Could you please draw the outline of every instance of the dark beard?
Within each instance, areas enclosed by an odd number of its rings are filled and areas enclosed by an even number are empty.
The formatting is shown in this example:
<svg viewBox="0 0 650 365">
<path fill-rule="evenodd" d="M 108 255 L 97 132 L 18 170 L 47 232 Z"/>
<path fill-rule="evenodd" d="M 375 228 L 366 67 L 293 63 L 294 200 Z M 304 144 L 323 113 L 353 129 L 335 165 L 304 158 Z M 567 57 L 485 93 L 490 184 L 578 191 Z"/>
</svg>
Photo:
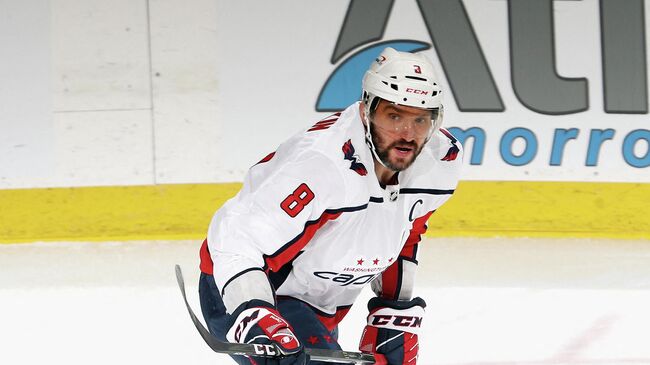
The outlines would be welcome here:
<svg viewBox="0 0 650 365">
<path fill-rule="evenodd" d="M 374 144 L 376 153 L 382 163 L 388 168 L 393 171 L 398 172 L 402 171 L 406 169 L 411 166 L 417 157 L 421 152 L 423 148 L 424 143 L 418 147 L 417 143 L 412 142 L 408 142 L 404 140 L 397 141 L 383 149 L 380 149 L 381 144 L 382 140 L 381 141 L 375 132 L 371 134 L 373 144 Z M 412 159 L 399 166 L 395 165 L 388 159 L 389 151 L 397 146 L 406 146 L 414 149 L 414 153 Z"/>
</svg>

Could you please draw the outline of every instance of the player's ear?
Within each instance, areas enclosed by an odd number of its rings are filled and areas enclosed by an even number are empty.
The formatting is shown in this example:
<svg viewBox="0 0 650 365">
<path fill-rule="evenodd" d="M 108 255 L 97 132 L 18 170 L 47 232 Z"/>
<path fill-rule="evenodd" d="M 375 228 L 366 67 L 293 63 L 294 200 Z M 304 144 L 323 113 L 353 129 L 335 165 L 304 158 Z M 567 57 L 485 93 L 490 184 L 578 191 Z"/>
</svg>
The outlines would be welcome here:
<svg viewBox="0 0 650 365">
<path fill-rule="evenodd" d="M 365 109 L 365 104 L 362 100 L 359 104 L 359 112 L 361 117 L 362 123 L 363 121 L 364 126 L 367 126 L 367 119 L 365 113 L 366 107 Z"/>
</svg>

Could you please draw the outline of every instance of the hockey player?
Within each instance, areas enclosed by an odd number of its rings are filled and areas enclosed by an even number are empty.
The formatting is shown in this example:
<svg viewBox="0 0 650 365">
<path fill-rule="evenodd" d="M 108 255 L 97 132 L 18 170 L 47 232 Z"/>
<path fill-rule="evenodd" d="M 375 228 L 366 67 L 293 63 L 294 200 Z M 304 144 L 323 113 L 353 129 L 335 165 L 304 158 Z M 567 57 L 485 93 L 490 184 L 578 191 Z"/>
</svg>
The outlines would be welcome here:
<svg viewBox="0 0 650 365">
<path fill-rule="evenodd" d="M 368 304 L 368 321 L 361 338 L 360 350 L 375 355 L 378 364 L 415 364 L 418 351 L 418 334 L 424 313 L 425 301 L 413 295 L 419 241 L 430 215 L 450 197 L 456 187 L 461 166 L 461 146 L 449 132 L 440 127 L 442 119 L 441 89 L 435 77 L 432 64 L 423 56 L 386 48 L 364 75 L 362 100 L 320 121 L 289 139 L 248 171 L 241 191 L 216 212 L 209 226 L 208 235 L 201 248 L 201 275 L 199 288 L 202 312 L 212 334 L 226 342 L 278 344 L 286 356 L 275 359 L 234 357 L 239 364 L 312 364 L 303 351 L 304 347 L 338 349 L 337 326 L 351 307 L 364 285 L 370 284 L 376 295 Z"/>
</svg>

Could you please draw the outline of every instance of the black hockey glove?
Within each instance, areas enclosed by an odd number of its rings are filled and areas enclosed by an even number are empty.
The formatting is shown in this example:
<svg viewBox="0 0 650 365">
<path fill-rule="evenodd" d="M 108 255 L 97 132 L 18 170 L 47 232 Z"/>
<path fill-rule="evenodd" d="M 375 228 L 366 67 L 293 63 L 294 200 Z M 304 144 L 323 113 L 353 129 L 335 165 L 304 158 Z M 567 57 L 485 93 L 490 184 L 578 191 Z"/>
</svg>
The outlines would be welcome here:
<svg viewBox="0 0 650 365">
<path fill-rule="evenodd" d="M 367 318 L 367 324 L 362 335 L 359 347 L 360 351 L 374 354 L 377 365 L 416 365 L 419 347 L 418 340 L 418 333 L 420 329 L 426 304 L 422 298 L 417 297 L 409 301 L 394 301 L 375 297 L 370 300 L 368 304 L 369 314 Z"/>
<path fill-rule="evenodd" d="M 252 357 L 256 364 L 263 365 L 306 365 L 309 361 L 309 357 L 304 353 L 304 348 L 288 323 L 282 317 L 272 304 L 260 300 L 252 300 L 239 306 L 231 316 L 230 327 L 225 338 L 230 342 L 266 345 L 276 345 L 279 353 L 277 358 L 270 358 Z"/>
</svg>

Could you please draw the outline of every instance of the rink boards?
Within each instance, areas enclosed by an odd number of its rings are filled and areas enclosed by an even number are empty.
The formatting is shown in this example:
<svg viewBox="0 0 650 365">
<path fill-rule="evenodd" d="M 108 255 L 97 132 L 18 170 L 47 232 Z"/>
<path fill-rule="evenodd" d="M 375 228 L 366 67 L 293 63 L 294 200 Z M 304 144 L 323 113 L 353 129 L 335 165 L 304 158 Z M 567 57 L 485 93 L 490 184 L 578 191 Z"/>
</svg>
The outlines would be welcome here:
<svg viewBox="0 0 650 365">
<path fill-rule="evenodd" d="M 0 197 L 4 207 L 0 212 L 0 243 L 68 240 L 85 241 L 169 239 L 201 239 L 206 234 L 207 226 L 212 215 L 224 202 L 236 194 L 242 184 L 190 184 L 143 186 L 95 187 L 1 190 Z M 459 186 L 451 200 L 431 217 L 427 236 L 542 237 L 599 237 L 641 239 L 650 239 L 650 185 L 633 183 L 509 182 L 463 181 Z"/>
</svg>

